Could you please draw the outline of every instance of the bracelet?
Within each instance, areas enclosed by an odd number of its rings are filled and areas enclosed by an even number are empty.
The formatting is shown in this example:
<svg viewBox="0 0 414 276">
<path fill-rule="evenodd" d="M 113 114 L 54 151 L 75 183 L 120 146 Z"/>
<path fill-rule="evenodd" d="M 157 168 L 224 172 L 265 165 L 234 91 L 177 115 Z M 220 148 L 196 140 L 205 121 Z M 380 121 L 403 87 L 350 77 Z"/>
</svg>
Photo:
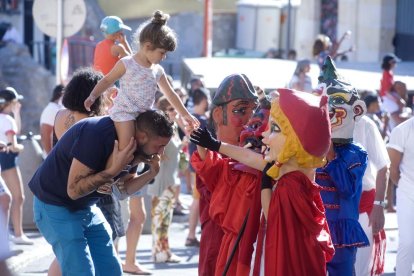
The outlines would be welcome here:
<svg viewBox="0 0 414 276">
<path fill-rule="evenodd" d="M 385 208 L 386 207 L 386 203 L 384 201 L 380 201 L 376 200 L 372 203 L 375 205 L 381 206 L 381 207 Z"/>
</svg>

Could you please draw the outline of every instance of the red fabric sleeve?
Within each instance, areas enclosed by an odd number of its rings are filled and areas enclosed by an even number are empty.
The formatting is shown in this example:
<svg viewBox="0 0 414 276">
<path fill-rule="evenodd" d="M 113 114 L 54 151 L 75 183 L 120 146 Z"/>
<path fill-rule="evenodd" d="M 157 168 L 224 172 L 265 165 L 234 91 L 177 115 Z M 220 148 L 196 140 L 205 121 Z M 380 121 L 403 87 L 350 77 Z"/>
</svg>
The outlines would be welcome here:
<svg viewBox="0 0 414 276">
<path fill-rule="evenodd" d="M 197 151 L 194 152 L 191 157 L 191 163 L 197 175 L 200 177 L 204 184 L 210 192 L 214 191 L 216 185 L 218 184 L 221 171 L 220 169 L 223 165 L 223 159 L 220 153 L 207 150 L 206 155 L 204 160 L 201 159 Z"/>
</svg>

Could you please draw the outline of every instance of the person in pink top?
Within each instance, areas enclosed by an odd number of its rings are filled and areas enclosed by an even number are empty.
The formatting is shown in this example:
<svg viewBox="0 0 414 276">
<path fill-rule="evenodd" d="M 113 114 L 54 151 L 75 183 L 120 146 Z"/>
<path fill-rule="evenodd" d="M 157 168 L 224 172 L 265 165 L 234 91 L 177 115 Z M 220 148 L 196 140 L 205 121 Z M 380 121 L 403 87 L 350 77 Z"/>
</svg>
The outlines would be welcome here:
<svg viewBox="0 0 414 276">
<path fill-rule="evenodd" d="M 98 71 L 102 72 L 104 75 L 108 74 L 119 60 L 121 58 L 132 54 L 132 51 L 123 31 L 126 30 L 131 30 L 131 28 L 123 23 L 123 22 L 119 17 L 115 16 L 106 16 L 101 22 L 100 28 L 106 38 L 97 44 L 95 48 L 94 55 L 93 68 Z"/>
</svg>

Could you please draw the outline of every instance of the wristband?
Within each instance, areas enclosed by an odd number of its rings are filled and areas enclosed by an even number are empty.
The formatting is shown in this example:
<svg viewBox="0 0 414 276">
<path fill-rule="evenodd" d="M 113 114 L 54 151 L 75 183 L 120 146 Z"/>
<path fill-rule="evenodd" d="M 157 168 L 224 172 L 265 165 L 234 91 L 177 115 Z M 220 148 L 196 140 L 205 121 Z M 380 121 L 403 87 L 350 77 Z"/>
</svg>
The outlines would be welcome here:
<svg viewBox="0 0 414 276">
<path fill-rule="evenodd" d="M 384 201 L 380 201 L 376 200 L 372 203 L 375 205 L 381 206 L 381 207 L 385 208 L 386 207 L 386 203 Z"/>
<path fill-rule="evenodd" d="M 261 190 L 268 189 L 272 189 L 273 185 L 272 183 L 272 179 L 268 176 L 264 174 L 262 176 L 261 186 Z"/>
<path fill-rule="evenodd" d="M 262 172 L 261 189 L 261 190 L 266 189 L 272 189 L 273 185 L 273 179 L 269 176 L 268 176 L 266 172 L 271 168 L 274 163 L 272 163 L 274 162 L 266 164 L 266 165 Z"/>
</svg>

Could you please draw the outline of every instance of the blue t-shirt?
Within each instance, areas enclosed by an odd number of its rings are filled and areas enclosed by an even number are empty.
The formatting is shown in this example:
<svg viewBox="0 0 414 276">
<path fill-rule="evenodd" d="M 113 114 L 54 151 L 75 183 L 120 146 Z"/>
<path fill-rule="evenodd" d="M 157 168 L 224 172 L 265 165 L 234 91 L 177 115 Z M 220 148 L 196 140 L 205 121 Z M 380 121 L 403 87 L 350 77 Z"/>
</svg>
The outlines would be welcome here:
<svg viewBox="0 0 414 276">
<path fill-rule="evenodd" d="M 34 195 L 42 201 L 48 204 L 64 206 L 70 209 L 77 210 L 85 208 L 94 204 L 104 195 L 97 192 L 96 191 L 76 200 L 72 200 L 67 193 L 68 177 L 70 168 L 73 158 L 75 158 L 89 168 L 97 172 L 104 170 L 106 165 L 107 160 L 112 153 L 116 137 L 116 131 L 113 122 L 108 116 L 89 118 L 80 121 L 71 127 L 61 138 L 43 163 L 38 169 L 28 184 Z"/>
</svg>

